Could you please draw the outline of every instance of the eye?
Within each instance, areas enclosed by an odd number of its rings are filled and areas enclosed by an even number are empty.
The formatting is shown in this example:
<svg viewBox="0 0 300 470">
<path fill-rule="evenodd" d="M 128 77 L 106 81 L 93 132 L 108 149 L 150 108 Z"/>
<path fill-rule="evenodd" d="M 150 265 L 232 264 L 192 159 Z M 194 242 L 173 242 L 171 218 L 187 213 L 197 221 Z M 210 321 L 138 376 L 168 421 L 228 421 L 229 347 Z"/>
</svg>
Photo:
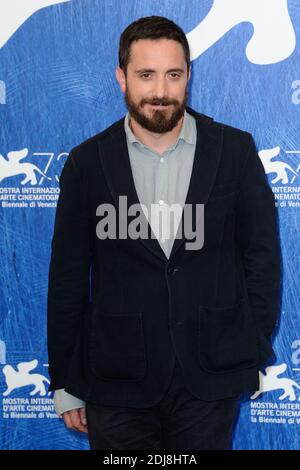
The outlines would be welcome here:
<svg viewBox="0 0 300 470">
<path fill-rule="evenodd" d="M 180 78 L 180 74 L 179 74 L 175 72 L 171 72 L 170 74 L 172 77 L 173 78 Z"/>
<path fill-rule="evenodd" d="M 140 75 L 142 76 L 140 77 L 146 78 L 147 80 L 148 76 L 152 75 L 149 73 L 144 73 Z"/>
</svg>

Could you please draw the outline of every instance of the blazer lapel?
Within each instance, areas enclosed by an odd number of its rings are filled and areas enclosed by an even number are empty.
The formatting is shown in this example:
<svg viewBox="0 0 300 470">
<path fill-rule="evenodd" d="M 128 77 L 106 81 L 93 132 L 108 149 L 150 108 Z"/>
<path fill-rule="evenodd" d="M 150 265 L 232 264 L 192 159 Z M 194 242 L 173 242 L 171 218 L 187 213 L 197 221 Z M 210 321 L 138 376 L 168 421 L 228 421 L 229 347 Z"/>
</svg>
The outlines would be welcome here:
<svg viewBox="0 0 300 470">
<path fill-rule="evenodd" d="M 193 166 L 188 190 L 183 210 L 180 224 L 182 224 L 185 207 L 189 204 L 194 208 L 194 204 L 206 204 L 214 183 L 220 161 L 223 138 L 223 127 L 219 126 L 213 126 L 213 119 L 207 116 L 197 112 L 188 106 L 186 110 L 195 117 L 197 128 L 197 138 Z M 183 232 L 182 238 L 175 238 L 170 255 L 170 260 L 178 249 L 187 239 Z M 193 218 L 193 222 L 192 231 L 195 231 L 197 220 Z"/>
<path fill-rule="evenodd" d="M 122 217 L 123 213 L 119 211 L 119 196 L 127 196 L 127 208 L 134 204 L 140 204 L 136 190 L 132 173 L 124 126 L 124 117 L 114 127 L 105 139 L 99 140 L 98 145 L 101 162 L 107 181 L 111 193 L 117 209 L 118 215 Z M 168 260 L 160 246 L 143 211 L 142 210 L 140 216 L 146 225 L 147 229 L 151 231 L 151 238 L 138 238 L 147 249 L 164 261 Z"/>
<path fill-rule="evenodd" d="M 191 108 L 187 107 L 186 110 L 196 118 L 197 130 L 197 139 L 194 159 L 191 177 L 186 199 L 185 204 L 206 203 L 213 185 L 217 170 L 220 158 L 222 145 L 222 128 L 218 126 L 212 126 L 213 119 L 197 112 Z M 132 173 L 126 138 L 126 134 L 124 128 L 124 117 L 107 130 L 108 135 L 104 138 L 98 141 L 98 146 L 100 159 L 107 182 L 118 212 L 119 214 L 119 196 L 127 196 L 127 209 L 133 204 L 140 204 L 136 190 Z M 153 254 L 163 261 L 168 262 L 186 239 L 183 233 L 182 238 L 175 238 L 169 260 L 166 256 L 153 232 L 149 223 L 142 210 L 141 215 L 152 237 L 144 239 L 140 237 L 139 241 Z M 193 230 L 194 232 L 197 221 L 196 219 L 193 224 Z"/>
</svg>

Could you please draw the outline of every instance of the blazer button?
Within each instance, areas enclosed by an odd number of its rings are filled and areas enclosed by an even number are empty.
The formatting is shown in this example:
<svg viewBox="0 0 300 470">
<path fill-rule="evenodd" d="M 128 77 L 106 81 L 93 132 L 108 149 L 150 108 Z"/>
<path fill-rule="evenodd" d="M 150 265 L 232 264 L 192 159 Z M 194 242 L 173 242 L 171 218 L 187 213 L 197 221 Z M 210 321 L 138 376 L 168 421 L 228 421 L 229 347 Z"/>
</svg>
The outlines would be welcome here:
<svg viewBox="0 0 300 470">
<path fill-rule="evenodd" d="M 173 267 L 174 268 L 169 268 L 167 271 L 169 275 L 172 275 L 179 271 L 179 268 Z"/>
</svg>

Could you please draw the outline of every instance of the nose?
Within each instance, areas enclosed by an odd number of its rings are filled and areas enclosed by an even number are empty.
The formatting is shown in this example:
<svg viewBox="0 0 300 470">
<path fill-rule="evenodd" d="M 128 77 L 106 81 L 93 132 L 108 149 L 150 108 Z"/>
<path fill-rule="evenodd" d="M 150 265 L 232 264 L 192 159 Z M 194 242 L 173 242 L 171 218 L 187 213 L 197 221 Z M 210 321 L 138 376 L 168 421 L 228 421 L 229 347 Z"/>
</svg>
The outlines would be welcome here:
<svg viewBox="0 0 300 470">
<path fill-rule="evenodd" d="M 153 91 L 154 95 L 158 98 L 164 98 L 166 95 L 166 84 L 165 77 L 157 77 L 155 84 L 154 90 Z"/>
</svg>

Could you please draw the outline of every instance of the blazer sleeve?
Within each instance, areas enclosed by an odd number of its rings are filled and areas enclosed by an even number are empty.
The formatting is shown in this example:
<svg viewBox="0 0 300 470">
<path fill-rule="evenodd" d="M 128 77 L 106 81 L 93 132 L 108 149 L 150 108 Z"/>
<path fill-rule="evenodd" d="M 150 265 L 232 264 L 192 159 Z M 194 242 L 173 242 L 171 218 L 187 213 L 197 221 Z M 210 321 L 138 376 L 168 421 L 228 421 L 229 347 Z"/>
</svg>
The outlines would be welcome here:
<svg viewBox="0 0 300 470">
<path fill-rule="evenodd" d="M 244 268 L 246 287 L 250 304 L 258 330 L 261 349 L 261 362 L 264 363 L 267 358 L 273 354 L 270 337 L 276 325 L 279 313 L 280 295 L 281 259 L 276 210 L 274 195 L 268 183 L 264 168 L 256 149 L 253 137 L 249 133 L 249 144 L 246 158 L 241 175 L 237 203 L 236 236 Z"/>
<path fill-rule="evenodd" d="M 90 262 L 90 221 L 87 197 L 82 178 L 73 151 L 71 151 L 62 170 L 59 183 L 60 189 L 55 218 L 54 231 L 51 246 L 51 256 L 49 268 L 47 306 L 47 338 L 50 382 L 49 391 L 64 388 L 71 357 L 81 331 L 81 327 L 86 306 L 89 301 L 90 284 L 89 280 Z"/>
</svg>

